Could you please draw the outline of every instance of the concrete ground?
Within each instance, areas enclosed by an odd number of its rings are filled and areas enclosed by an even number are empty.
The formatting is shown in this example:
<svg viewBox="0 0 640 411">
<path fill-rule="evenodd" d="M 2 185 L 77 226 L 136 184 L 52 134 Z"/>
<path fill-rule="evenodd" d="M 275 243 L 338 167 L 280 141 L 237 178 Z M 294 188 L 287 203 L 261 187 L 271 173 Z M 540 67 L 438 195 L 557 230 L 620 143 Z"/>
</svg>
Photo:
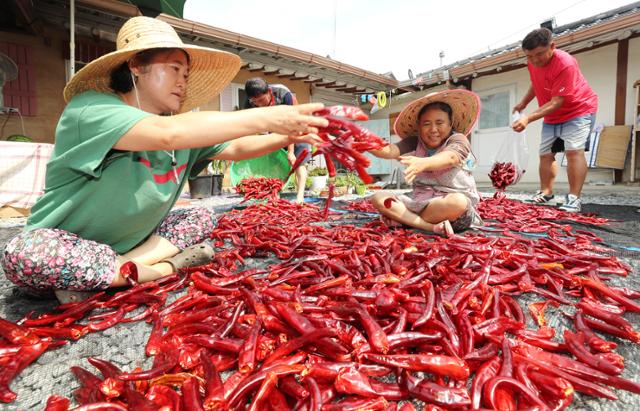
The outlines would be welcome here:
<svg viewBox="0 0 640 411">
<path fill-rule="evenodd" d="M 151 366 L 142 348 L 147 339 L 150 328 L 146 323 L 120 324 L 101 333 L 91 334 L 64 347 L 45 353 L 36 363 L 25 369 L 11 386 L 18 395 L 18 400 L 12 404 L 0 405 L 0 410 L 42 410 L 48 396 L 55 393 L 68 396 L 77 385 L 68 367 L 79 365 L 91 369 L 86 359 L 91 356 L 109 359 L 121 367 L 129 370 L 137 366 Z M 620 283 L 640 290 L 640 211 L 640 186 L 613 186 L 586 186 L 584 192 L 584 212 L 594 212 L 615 220 L 610 226 L 597 229 L 588 228 L 604 238 L 611 247 L 613 253 L 634 267 L 634 273 Z M 0 271 L 0 317 L 15 321 L 31 310 L 44 311 L 52 309 L 57 303 L 53 300 L 28 298 L 4 278 Z M 569 409 L 574 410 L 640 410 L 640 396 L 617 390 L 620 401 L 599 400 L 592 397 L 578 397 Z M 626 359 L 626 367 L 624 377 L 640 382 L 640 346 L 616 339 L 620 346 L 618 350 Z M 194 204 L 210 207 L 219 212 L 229 209 L 241 201 L 237 195 L 227 195 L 192 201 L 183 200 L 181 205 Z M 0 251 L 8 240 L 23 229 L 25 218 L 0 220 Z M 511 198 L 526 199 L 537 188 L 532 185 L 519 185 L 508 190 Z M 549 316 L 550 325 L 563 329 L 563 315 Z M 487 196 L 494 192 L 490 187 L 480 187 L 481 194 Z M 639 316 L 625 315 L 640 329 Z M 566 187 L 558 186 L 557 194 L 566 193 Z M 340 200 L 352 200 L 358 196 L 343 196 Z"/>
</svg>

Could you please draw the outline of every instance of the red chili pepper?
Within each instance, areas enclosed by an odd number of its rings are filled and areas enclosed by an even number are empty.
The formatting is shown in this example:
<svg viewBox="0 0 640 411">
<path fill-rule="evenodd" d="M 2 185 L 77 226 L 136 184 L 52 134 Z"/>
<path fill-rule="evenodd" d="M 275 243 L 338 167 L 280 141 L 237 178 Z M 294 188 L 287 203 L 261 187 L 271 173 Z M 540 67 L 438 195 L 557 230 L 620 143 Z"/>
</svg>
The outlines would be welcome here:
<svg viewBox="0 0 640 411">
<path fill-rule="evenodd" d="M 70 406 L 70 399 L 57 395 L 51 395 L 48 399 L 44 411 L 67 411 Z"/>
<path fill-rule="evenodd" d="M 583 315 L 581 310 L 577 310 L 573 318 L 574 320 L 574 326 L 576 330 L 583 333 L 587 342 L 591 348 L 593 350 L 601 352 L 610 352 L 616 348 L 617 344 L 614 342 L 608 341 L 603 339 L 593 332 L 593 330 L 587 326 L 584 320 Z"/>
<path fill-rule="evenodd" d="M 278 365 L 266 368 L 250 375 L 237 386 L 231 393 L 228 398 L 228 406 L 233 407 L 252 390 L 261 384 L 263 380 L 267 377 L 267 373 L 273 374 L 279 377 L 291 374 L 301 374 L 306 368 L 302 365 Z"/>
<path fill-rule="evenodd" d="M 469 406 L 471 402 L 467 389 L 463 387 L 446 387 L 425 379 L 419 379 L 415 377 L 407 371 L 403 371 L 403 377 L 408 391 L 412 396 L 425 402 L 452 408 L 461 408 Z"/>
<path fill-rule="evenodd" d="M 496 402 L 495 396 L 500 385 L 506 385 L 510 386 L 512 390 L 515 388 L 522 394 L 524 394 L 528 402 L 538 407 L 542 410 L 547 410 L 549 409 L 546 404 L 539 399 L 531 390 L 515 379 L 511 377 L 501 376 L 496 376 L 486 382 L 485 389 L 488 403 L 495 409 L 505 409 L 503 408 L 495 408 L 499 406 Z"/>
<path fill-rule="evenodd" d="M 471 406 L 476 409 L 480 408 L 483 388 L 485 383 L 497 375 L 501 366 L 502 361 L 500 357 L 493 357 L 484 363 L 476 372 L 476 374 L 472 384 Z"/>
<path fill-rule="evenodd" d="M 334 163 L 329 154 L 325 153 L 323 155 L 325 159 L 326 167 L 327 165 L 328 176 L 331 177 L 335 177 L 336 175 L 336 168 Z"/>
<path fill-rule="evenodd" d="M 359 107 L 352 106 L 338 105 L 327 107 L 313 113 L 316 115 L 321 116 L 344 117 L 352 120 L 363 121 L 368 120 L 368 115 L 362 111 Z"/>
<path fill-rule="evenodd" d="M 172 388 L 165 385 L 152 385 L 146 393 L 145 397 L 160 409 L 167 408 L 171 410 L 182 411 L 182 397 Z"/>
<path fill-rule="evenodd" d="M 129 409 L 122 405 L 116 403 L 108 402 L 94 402 L 96 403 L 87 404 L 73 409 L 73 411 L 126 411 Z"/>
<path fill-rule="evenodd" d="M 291 410 L 291 408 L 288 404 L 286 399 L 281 390 L 282 388 L 279 389 L 275 388 L 268 397 L 269 409 L 273 411 L 278 411 L 282 410 L 284 411 Z"/>
<path fill-rule="evenodd" d="M 51 341 L 43 339 L 34 344 L 28 344 L 22 345 L 20 349 L 17 353 L 10 356 L 2 365 L 0 372 L 0 402 L 12 402 L 18 396 L 10 390 L 9 386 L 13 379 L 26 367 L 42 355 L 51 344 Z M 20 334 L 20 337 L 16 337 L 16 334 L 11 334 L 7 333 L 7 335 L 11 335 L 15 338 L 25 338 L 29 339 L 29 334 Z"/>
<path fill-rule="evenodd" d="M 408 370 L 429 372 L 445 376 L 449 376 L 455 379 L 467 379 L 470 373 L 468 365 L 464 361 L 454 357 L 437 355 L 409 354 L 395 354 L 385 355 L 366 353 L 361 356 L 362 358 L 376 363 L 394 367 L 400 367 Z"/>
<path fill-rule="evenodd" d="M 174 350 L 168 349 L 163 351 L 155 357 L 154 364 L 152 368 L 148 370 L 121 374 L 119 378 L 126 381 L 131 381 L 154 378 L 167 372 L 173 368 L 178 362 L 178 353 Z"/>
<path fill-rule="evenodd" d="M 204 411 L 201 400 L 198 380 L 194 377 L 188 377 L 184 382 L 182 386 L 182 396 L 185 410 L 194 411 Z"/>
<path fill-rule="evenodd" d="M 309 149 L 305 148 L 298 154 L 298 155 L 287 176 L 287 180 L 300 165 L 309 154 Z"/>
<path fill-rule="evenodd" d="M 261 320 L 258 318 L 253 326 L 238 355 L 238 368 L 241 373 L 250 373 L 256 366 L 256 354 L 257 342 L 262 326 Z"/>
<path fill-rule="evenodd" d="M 123 307 L 121 307 L 111 313 L 108 317 L 101 321 L 97 322 L 91 322 L 88 324 L 86 329 L 90 332 L 94 332 L 101 331 L 114 326 L 121 322 L 125 316 L 125 312 Z"/>
<path fill-rule="evenodd" d="M 309 395 L 309 391 L 303 386 L 299 383 L 293 375 L 286 375 L 280 379 L 278 384 L 281 390 L 288 395 L 294 398 L 301 399 L 306 399 Z"/>
<path fill-rule="evenodd" d="M 565 342 L 570 352 L 579 360 L 605 373 L 612 375 L 620 375 L 624 369 L 604 359 L 593 354 L 584 347 L 584 335 L 580 333 L 575 334 L 565 329 L 564 336 Z"/>
</svg>

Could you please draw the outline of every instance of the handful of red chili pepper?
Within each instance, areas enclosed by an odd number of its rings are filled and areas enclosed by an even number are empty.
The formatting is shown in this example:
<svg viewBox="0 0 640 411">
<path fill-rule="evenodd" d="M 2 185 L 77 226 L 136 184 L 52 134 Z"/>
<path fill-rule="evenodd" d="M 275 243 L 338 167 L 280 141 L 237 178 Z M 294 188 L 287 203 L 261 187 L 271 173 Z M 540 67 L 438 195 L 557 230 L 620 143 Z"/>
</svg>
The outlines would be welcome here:
<svg viewBox="0 0 640 411">
<path fill-rule="evenodd" d="M 325 118 L 330 122 L 328 126 L 319 130 L 318 134 L 323 141 L 317 148 L 313 155 L 324 155 L 330 177 L 335 177 L 335 171 L 334 158 L 351 171 L 356 171 L 365 184 L 373 183 L 373 179 L 365 170 L 370 164 L 370 159 L 362 153 L 371 150 L 380 149 L 388 145 L 387 141 L 350 120 L 364 121 L 368 119 L 367 115 L 357 107 L 345 106 L 332 106 L 314 113 Z"/>
<path fill-rule="evenodd" d="M 510 185 L 514 184 L 520 178 L 519 172 L 515 164 L 508 162 L 495 162 L 489 174 L 493 187 L 499 190 L 504 190 Z"/>
<path fill-rule="evenodd" d="M 278 195 L 284 184 L 282 180 L 275 178 L 269 178 L 261 177 L 257 178 L 253 177 L 251 178 L 243 179 L 235 188 L 237 193 L 243 194 L 244 196 L 243 202 L 253 199 L 265 199 L 274 200 L 278 198 Z"/>
</svg>

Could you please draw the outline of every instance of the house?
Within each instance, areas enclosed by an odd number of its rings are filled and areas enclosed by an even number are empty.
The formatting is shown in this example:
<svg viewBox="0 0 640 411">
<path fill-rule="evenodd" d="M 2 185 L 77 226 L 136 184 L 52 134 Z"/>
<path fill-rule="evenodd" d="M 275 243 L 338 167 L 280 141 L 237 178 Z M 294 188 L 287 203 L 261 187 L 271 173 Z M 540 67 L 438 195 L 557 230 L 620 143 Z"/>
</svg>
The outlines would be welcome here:
<svg viewBox="0 0 640 411">
<path fill-rule="evenodd" d="M 461 86 L 480 94 L 483 107 L 478 125 L 471 135 L 472 148 L 479 162 L 473 176 L 480 182 L 489 182 L 488 175 L 496 150 L 508 134 L 512 108 L 527 91 L 530 83 L 525 56 L 518 42 L 444 66 L 418 74 L 415 78 L 400 82 L 397 89 L 412 91 L 392 97 L 388 106 L 372 115 L 374 119 L 389 119 L 390 125 L 402 109 L 411 101 L 432 92 Z M 553 29 L 555 41 L 558 47 L 571 53 L 578 61 L 587 80 L 599 97 L 599 109 L 596 120 L 597 124 L 610 125 L 633 125 L 637 120 L 639 107 L 637 102 L 638 88 L 633 85 L 640 77 L 640 1 Z M 538 149 L 542 121 L 537 121 L 527 127 L 526 134 L 529 150 L 528 170 L 521 182 L 538 182 Z M 616 171 L 615 176 L 611 169 L 590 168 L 586 182 L 629 181 L 631 156 L 627 155 L 626 169 Z M 556 181 L 566 181 L 566 173 L 560 172 Z M 535 99 L 529 106 L 528 110 L 533 110 L 536 106 Z M 640 175 L 640 170 L 636 169 L 635 176 Z"/>
<path fill-rule="evenodd" d="M 0 113 L 0 141 L 13 134 L 21 134 L 23 120 L 25 133 L 37 142 L 52 143 L 58 118 L 64 107 L 62 91 L 69 77 L 70 54 L 70 2 L 64 0 L 0 1 L 0 51 L 15 60 L 19 69 L 19 78 L 6 84 L 3 91 L 5 108 Z M 397 79 L 362 69 L 328 58 L 270 42 L 164 14 L 150 15 L 165 21 L 173 26 L 185 42 L 227 51 L 239 55 L 244 65 L 229 87 L 201 109 L 230 111 L 243 105 L 243 85 L 248 78 L 258 76 L 265 78 L 268 82 L 284 84 L 294 93 L 300 103 L 321 102 L 328 104 L 356 104 L 358 93 L 371 93 L 397 87 Z M 74 13 L 75 41 L 75 56 L 74 67 L 76 71 L 90 61 L 115 49 L 115 41 L 118 30 L 128 18 L 142 14 L 140 7 L 116 0 L 76 0 Z"/>
<path fill-rule="evenodd" d="M 373 113 L 367 126 L 377 133 L 392 140 L 393 121 L 407 103 L 430 92 L 463 86 L 481 95 L 483 106 L 479 124 L 471 135 L 472 148 L 478 160 L 475 176 L 479 182 L 488 182 L 488 172 L 497 148 L 509 133 L 510 110 L 528 89 L 529 77 L 524 54 L 518 42 L 419 74 L 413 79 L 398 81 L 390 74 L 378 74 L 318 55 L 165 14 L 158 14 L 158 18 L 170 23 L 186 42 L 225 50 L 240 55 L 243 67 L 226 90 L 202 108 L 227 111 L 243 106 L 243 83 L 250 77 L 261 76 L 271 83 L 283 83 L 295 93 L 299 102 L 323 102 L 327 104 L 357 104 L 361 95 L 383 91 L 389 96 L 387 106 Z M 4 104 L 19 110 L 0 109 L 0 139 L 20 133 L 24 123 L 25 133 L 38 142 L 53 142 L 57 120 L 64 107 L 62 91 L 69 77 L 70 4 L 69 0 L 0 1 L 0 51 L 15 59 L 19 67 L 19 77 L 4 87 Z M 640 77 L 640 1 L 553 29 L 557 46 L 576 56 L 587 79 L 599 97 L 598 123 L 606 125 L 634 125 L 638 112 L 636 97 L 639 89 L 632 86 Z M 89 61 L 114 49 L 117 31 L 128 18 L 142 13 L 140 7 L 116 0 L 75 0 L 75 69 L 79 69 Z M 525 182 L 537 182 L 538 147 L 542 122 L 538 121 L 526 128 L 530 154 Z M 590 168 L 587 181 L 628 181 L 631 176 L 630 157 L 624 170 Z M 391 175 L 398 164 L 374 158 L 369 171 L 379 176 Z M 559 173 L 557 181 L 566 181 L 566 173 Z"/>
</svg>

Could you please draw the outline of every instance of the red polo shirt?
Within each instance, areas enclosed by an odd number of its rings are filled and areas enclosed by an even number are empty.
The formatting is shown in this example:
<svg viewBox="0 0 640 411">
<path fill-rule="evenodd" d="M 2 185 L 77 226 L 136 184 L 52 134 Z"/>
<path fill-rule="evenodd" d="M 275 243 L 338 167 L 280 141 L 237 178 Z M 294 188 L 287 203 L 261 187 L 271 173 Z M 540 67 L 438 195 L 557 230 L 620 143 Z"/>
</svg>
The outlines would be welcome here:
<svg viewBox="0 0 640 411">
<path fill-rule="evenodd" d="M 563 50 L 556 49 L 549 63 L 543 67 L 534 67 L 529 62 L 528 67 L 532 84 L 540 107 L 550 101 L 552 97 L 559 96 L 565 97 L 562 106 L 552 113 L 544 117 L 544 123 L 555 124 L 566 122 L 576 117 L 597 113 L 598 99 L 582 74 L 575 58 Z"/>
</svg>

